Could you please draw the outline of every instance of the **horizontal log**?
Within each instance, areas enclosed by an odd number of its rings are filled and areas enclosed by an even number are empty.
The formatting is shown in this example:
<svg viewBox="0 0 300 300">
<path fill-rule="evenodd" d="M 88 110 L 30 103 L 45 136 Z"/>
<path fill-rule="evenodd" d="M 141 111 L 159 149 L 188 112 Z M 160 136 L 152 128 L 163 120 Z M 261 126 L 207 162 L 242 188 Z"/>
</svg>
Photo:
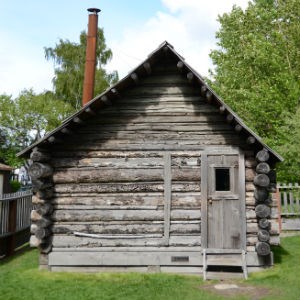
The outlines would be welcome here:
<svg viewBox="0 0 300 300">
<path fill-rule="evenodd" d="M 245 177 L 246 175 L 246 180 L 249 181 L 253 181 L 255 176 L 256 176 L 255 170 L 254 170 L 250 168 L 246 168 Z"/>
<path fill-rule="evenodd" d="M 270 254 L 271 252 L 271 250 L 269 244 L 265 242 L 258 242 L 256 245 L 256 251 L 258 255 L 262 256 L 266 256 Z"/>
<path fill-rule="evenodd" d="M 58 206 L 62 206 L 66 207 L 70 205 L 77 206 L 82 206 L 83 208 L 91 206 L 97 207 L 112 206 L 137 206 L 164 206 L 164 192 L 159 192 L 157 193 L 108 193 L 90 194 L 86 194 L 72 195 L 60 196 L 53 199 L 52 204 Z M 172 192 L 172 200 L 171 204 L 173 208 L 179 206 L 183 208 L 186 207 L 200 207 L 201 203 L 201 192 L 188 192 L 176 193 Z"/>
<path fill-rule="evenodd" d="M 271 208 L 268 206 L 264 204 L 260 204 L 256 206 L 255 210 L 257 217 L 262 218 L 266 218 L 270 217 L 271 213 Z"/>
<path fill-rule="evenodd" d="M 269 177 L 265 174 L 259 174 L 255 176 L 254 181 L 253 181 L 256 186 L 261 187 L 268 187 L 270 183 Z"/>
<path fill-rule="evenodd" d="M 251 145 L 255 143 L 256 141 L 255 137 L 251 136 L 249 136 L 246 141 L 247 143 L 247 144 Z"/>
<path fill-rule="evenodd" d="M 130 223 L 124 225 L 122 221 L 118 224 L 111 224 L 108 222 L 105 224 L 58 224 L 54 224 L 52 230 L 54 234 L 73 234 L 74 231 L 91 233 L 98 234 L 109 234 L 113 235 L 128 234 L 164 234 L 164 227 L 163 223 L 150 223 L 134 224 Z M 170 224 L 170 233 L 178 234 L 181 233 L 185 234 L 200 233 L 200 221 L 197 223 L 193 223 L 191 224 L 182 222 L 177 224 Z"/>
<path fill-rule="evenodd" d="M 38 192 L 39 190 L 43 190 L 51 188 L 53 186 L 53 182 L 51 180 L 45 179 L 32 179 L 32 187 L 34 192 Z"/>
<path fill-rule="evenodd" d="M 53 174 L 53 170 L 51 166 L 48 164 L 37 162 L 35 162 L 30 165 L 28 172 L 31 179 L 38 179 L 48 177 L 52 175 Z"/>
<path fill-rule="evenodd" d="M 84 170 L 80 170 L 58 171 L 54 173 L 53 178 L 54 183 L 94 183 L 107 182 L 111 183 L 116 182 L 129 182 L 160 181 L 164 181 L 164 171 L 161 167 L 160 169 L 100 169 L 96 170 L 92 169 Z M 200 174 L 199 170 L 195 169 L 172 168 L 172 181 L 195 181 L 200 180 Z"/>
<path fill-rule="evenodd" d="M 261 188 L 257 187 L 254 191 L 254 196 L 258 203 L 259 202 L 265 202 L 265 200 L 269 197 L 269 193 L 267 189 L 263 188 Z"/>
<path fill-rule="evenodd" d="M 261 162 L 265 162 L 268 161 L 270 156 L 269 157 L 269 153 L 268 150 L 264 149 L 260 151 L 256 154 L 256 157 L 257 161 Z"/>
<path fill-rule="evenodd" d="M 33 205 L 37 205 L 46 203 L 44 199 L 40 199 L 37 195 L 33 195 L 32 198 L 32 203 Z"/>
<path fill-rule="evenodd" d="M 49 254 L 51 251 L 53 246 L 52 245 L 52 239 L 51 237 L 46 240 L 44 241 L 43 242 L 39 247 L 40 252 L 43 254 Z"/>
<path fill-rule="evenodd" d="M 30 232 L 33 236 L 34 235 L 38 228 L 37 224 L 33 224 L 35 223 L 31 224 L 30 228 Z"/>
<path fill-rule="evenodd" d="M 257 162 L 253 157 L 249 157 L 245 159 L 245 164 L 246 168 L 255 168 L 257 166 Z"/>
<path fill-rule="evenodd" d="M 262 229 L 266 229 L 267 231 L 270 227 L 270 221 L 268 219 L 264 218 L 263 218 L 259 220 L 259 227 Z"/>
<path fill-rule="evenodd" d="M 53 187 L 50 187 L 42 190 L 38 190 L 36 194 L 37 197 L 41 199 L 48 200 L 52 198 L 54 193 L 54 191 Z"/>
<path fill-rule="evenodd" d="M 36 210 L 38 214 L 43 215 L 48 215 L 52 213 L 53 212 L 53 208 L 52 204 L 48 203 L 43 203 L 45 204 L 38 204 Z"/>
<path fill-rule="evenodd" d="M 266 162 L 263 162 L 259 163 L 256 167 L 256 172 L 260 174 L 268 174 L 270 171 L 270 167 Z"/>
<path fill-rule="evenodd" d="M 41 244 L 43 242 L 34 235 L 31 235 L 30 240 L 30 247 L 39 247 Z"/>
<path fill-rule="evenodd" d="M 93 210 L 88 212 L 84 211 L 76 210 L 78 211 L 66 210 L 62 211 L 58 210 L 52 214 L 52 219 L 59 222 L 66 221 L 83 221 L 81 222 L 90 221 L 95 221 L 126 220 L 141 220 L 158 221 L 164 219 L 164 211 L 148 210 L 104 210 Z M 171 220 L 201 220 L 201 214 L 199 210 L 171 210 Z"/>
<path fill-rule="evenodd" d="M 270 239 L 270 235 L 268 231 L 266 230 L 262 230 L 264 229 L 260 230 L 259 229 L 258 236 L 258 240 L 261 242 L 268 242 Z"/>
<path fill-rule="evenodd" d="M 111 247 L 116 246 L 120 247 L 133 246 L 135 247 L 140 246 L 144 246 L 148 247 L 153 246 L 165 246 L 165 242 L 163 238 L 146 238 L 148 237 L 137 239 L 114 239 L 116 240 L 108 239 L 98 239 L 92 238 L 71 236 L 61 235 L 55 235 L 53 238 L 53 247 L 62 248 L 73 247 L 77 247 L 77 248 L 90 246 L 97 247 Z M 191 236 L 172 236 L 171 234 L 169 241 L 169 246 L 188 246 L 192 247 L 201 245 L 201 238 L 199 235 Z"/>
<path fill-rule="evenodd" d="M 96 184 L 92 183 L 88 184 L 83 183 L 79 184 L 55 184 L 55 191 L 57 194 L 62 193 L 102 193 L 135 192 L 164 192 L 164 184 L 160 183 L 141 183 L 137 182 L 135 183 L 117 183 L 107 184 L 109 183 Z M 200 182 L 194 182 L 192 183 L 176 183 L 172 184 L 172 192 L 200 192 Z"/>
<path fill-rule="evenodd" d="M 30 157 L 30 159 L 34 162 L 46 162 L 50 160 L 50 158 L 51 158 L 49 153 L 42 151 L 37 150 L 39 149 L 35 149 L 31 152 Z"/>
<path fill-rule="evenodd" d="M 46 228 L 38 227 L 35 233 L 36 238 L 40 240 L 42 240 L 49 236 L 51 233 L 50 229 Z"/>
</svg>

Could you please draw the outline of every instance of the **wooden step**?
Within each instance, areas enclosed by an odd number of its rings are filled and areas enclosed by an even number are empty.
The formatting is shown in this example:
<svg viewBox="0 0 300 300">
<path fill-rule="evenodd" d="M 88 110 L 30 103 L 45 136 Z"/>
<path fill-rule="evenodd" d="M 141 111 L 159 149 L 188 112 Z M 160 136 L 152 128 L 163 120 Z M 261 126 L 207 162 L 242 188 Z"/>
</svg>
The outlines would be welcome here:
<svg viewBox="0 0 300 300">
<path fill-rule="evenodd" d="M 210 254 L 206 256 L 207 260 L 207 265 L 224 266 L 242 266 L 242 259 L 241 255 L 214 255 Z"/>
<path fill-rule="evenodd" d="M 216 280 L 233 279 L 244 279 L 244 275 L 243 272 L 219 272 L 207 271 L 206 274 L 206 279 L 211 280 Z"/>
</svg>

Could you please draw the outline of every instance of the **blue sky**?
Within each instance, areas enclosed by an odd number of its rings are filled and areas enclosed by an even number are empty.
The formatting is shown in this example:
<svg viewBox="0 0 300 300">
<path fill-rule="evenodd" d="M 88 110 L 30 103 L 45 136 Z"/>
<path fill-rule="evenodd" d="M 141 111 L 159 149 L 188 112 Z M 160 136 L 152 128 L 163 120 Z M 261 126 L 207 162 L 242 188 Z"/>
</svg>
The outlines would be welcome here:
<svg viewBox="0 0 300 300">
<path fill-rule="evenodd" d="M 145 1 L 129 0 L 125 1 L 115 0 L 50 0 L 46 1 L 30 0 L 0 0 L 0 94 L 5 93 L 16 97 L 23 88 L 32 88 L 37 92 L 52 88 L 53 68 L 53 63 L 45 60 L 43 47 L 54 47 L 60 38 L 68 39 L 74 42 L 78 41 L 79 33 L 87 27 L 88 14 L 86 9 L 90 7 L 96 7 L 102 10 L 99 16 L 99 26 L 104 28 L 105 35 L 108 46 L 113 50 L 114 57 L 107 69 L 118 70 L 121 77 L 125 75 L 165 40 L 171 43 L 179 53 L 183 55 L 190 64 L 203 75 L 207 75 L 208 70 L 211 66 L 208 55 L 209 51 L 215 46 L 214 34 L 218 28 L 217 15 L 229 11 L 234 3 L 245 8 L 248 0 L 151 0 Z"/>
</svg>

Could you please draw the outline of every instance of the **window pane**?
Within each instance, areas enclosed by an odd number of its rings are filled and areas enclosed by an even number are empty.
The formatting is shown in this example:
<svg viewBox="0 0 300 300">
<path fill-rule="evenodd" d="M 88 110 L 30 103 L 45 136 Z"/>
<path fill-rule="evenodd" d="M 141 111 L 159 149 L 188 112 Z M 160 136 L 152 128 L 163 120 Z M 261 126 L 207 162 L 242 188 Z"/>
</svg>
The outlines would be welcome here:
<svg viewBox="0 0 300 300">
<path fill-rule="evenodd" d="M 217 191 L 230 191 L 230 172 L 229 168 L 218 168 L 216 169 L 215 170 L 215 180 L 216 184 L 215 189 Z"/>
</svg>

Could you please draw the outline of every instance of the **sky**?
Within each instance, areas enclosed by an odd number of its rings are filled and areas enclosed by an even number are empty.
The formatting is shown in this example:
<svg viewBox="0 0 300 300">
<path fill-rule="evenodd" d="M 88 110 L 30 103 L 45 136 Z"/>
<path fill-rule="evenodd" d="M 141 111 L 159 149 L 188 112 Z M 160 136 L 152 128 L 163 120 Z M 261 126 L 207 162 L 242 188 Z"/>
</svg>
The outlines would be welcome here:
<svg viewBox="0 0 300 300">
<path fill-rule="evenodd" d="M 60 38 L 78 42 L 80 32 L 87 29 L 88 15 L 87 8 L 95 7 L 100 9 L 98 25 L 103 28 L 107 46 L 113 50 L 113 58 L 107 66 L 107 70 L 117 70 L 121 79 L 141 62 L 164 41 L 168 41 L 185 59 L 191 66 L 204 76 L 208 75 L 208 71 L 212 66 L 209 56 L 209 52 L 216 47 L 215 33 L 219 29 L 218 16 L 231 11 L 233 4 L 245 9 L 249 0 L 129 0 L 125 1 L 115 0 L 0 0 L 0 94 L 5 94 L 17 97 L 22 90 L 32 88 L 37 93 L 52 89 L 52 80 L 54 76 L 54 66 L 52 61 L 46 61 L 44 54 L 44 47 L 55 47 Z"/>
</svg>

